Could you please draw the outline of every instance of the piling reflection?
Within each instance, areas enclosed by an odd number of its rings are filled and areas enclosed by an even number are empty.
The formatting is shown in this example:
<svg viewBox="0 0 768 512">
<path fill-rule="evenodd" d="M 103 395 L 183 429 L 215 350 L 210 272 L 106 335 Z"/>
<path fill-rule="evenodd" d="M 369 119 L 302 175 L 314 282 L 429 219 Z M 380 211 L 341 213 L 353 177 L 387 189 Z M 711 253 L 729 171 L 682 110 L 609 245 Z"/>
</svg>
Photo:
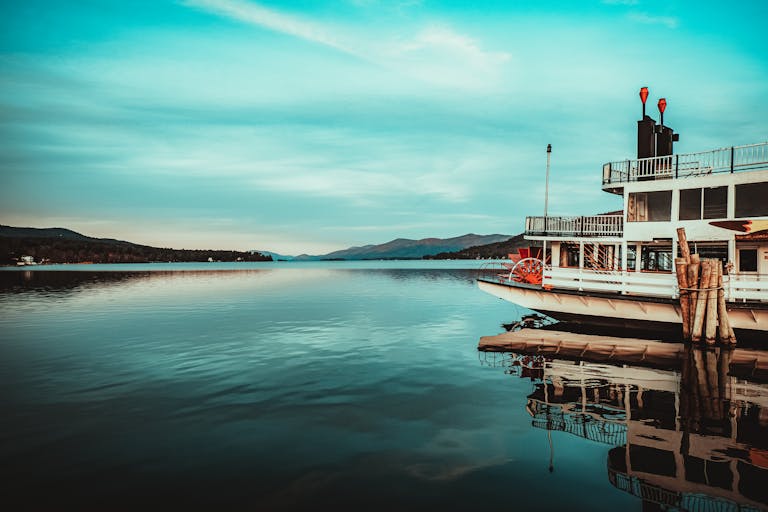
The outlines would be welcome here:
<svg viewBox="0 0 768 512">
<path fill-rule="evenodd" d="M 728 350 L 701 350 L 688 347 L 680 372 L 630 366 L 622 367 L 589 362 L 558 359 L 534 354 L 484 353 L 479 357 L 484 364 L 504 367 L 507 373 L 532 380 L 534 387 L 525 407 L 532 419 L 532 427 L 551 431 L 561 431 L 612 447 L 607 452 L 608 479 L 613 486 L 642 500 L 644 510 L 686 510 L 695 511 L 764 510 L 768 508 L 768 385 L 735 377 L 729 371 L 732 352 Z"/>
</svg>

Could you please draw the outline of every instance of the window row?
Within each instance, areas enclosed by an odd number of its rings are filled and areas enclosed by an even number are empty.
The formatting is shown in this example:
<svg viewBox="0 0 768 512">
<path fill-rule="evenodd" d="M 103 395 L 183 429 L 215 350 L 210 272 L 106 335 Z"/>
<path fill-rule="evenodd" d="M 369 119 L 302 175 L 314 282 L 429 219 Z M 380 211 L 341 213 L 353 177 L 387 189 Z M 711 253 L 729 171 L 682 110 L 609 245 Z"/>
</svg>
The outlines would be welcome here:
<svg viewBox="0 0 768 512">
<path fill-rule="evenodd" d="M 728 207 L 728 191 L 726 186 L 720 187 L 684 189 L 679 191 L 679 220 L 718 219 L 727 217 Z M 667 191 L 629 193 L 628 199 L 627 222 L 642 222 L 671 221 L 672 190 Z M 745 218 L 759 216 L 768 216 L 768 183 L 736 184 L 735 189 L 735 218 Z"/>
<path fill-rule="evenodd" d="M 640 248 L 639 265 L 637 247 L 634 243 L 627 246 L 627 270 L 654 271 L 674 272 L 674 260 L 671 243 L 643 243 Z M 586 244 L 584 248 L 584 268 L 596 270 L 621 270 L 622 250 L 621 245 Z M 701 258 L 708 258 L 720 260 L 725 270 L 728 259 L 728 241 L 689 241 L 690 252 L 699 254 Z M 737 248 L 737 258 L 736 271 L 741 272 L 758 272 L 758 249 L 751 247 Z M 560 267 L 579 268 L 579 244 L 575 243 L 563 242 L 560 246 Z M 678 246 L 678 257 L 680 257 L 680 247 Z"/>
</svg>

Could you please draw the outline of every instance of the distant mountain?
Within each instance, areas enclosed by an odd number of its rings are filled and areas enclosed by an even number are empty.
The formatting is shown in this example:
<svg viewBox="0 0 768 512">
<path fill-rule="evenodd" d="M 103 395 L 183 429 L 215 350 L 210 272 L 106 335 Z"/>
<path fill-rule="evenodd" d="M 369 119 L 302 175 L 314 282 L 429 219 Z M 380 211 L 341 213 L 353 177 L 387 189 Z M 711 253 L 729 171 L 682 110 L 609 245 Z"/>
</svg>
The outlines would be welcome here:
<svg viewBox="0 0 768 512">
<path fill-rule="evenodd" d="M 116 243 L 121 244 L 136 245 L 128 242 L 112 239 L 102 239 L 90 237 L 65 228 L 42 228 L 20 227 L 15 227 L 4 225 L 0 225 L 0 237 L 13 238 L 43 238 L 67 240 Z"/>
<path fill-rule="evenodd" d="M 277 253 L 269 251 L 257 250 L 252 250 L 248 252 L 254 253 L 258 253 L 267 256 L 271 257 L 273 261 L 290 261 L 296 258 L 294 256 L 284 255 Z"/>
<path fill-rule="evenodd" d="M 450 252 L 445 252 L 429 256 L 426 259 L 506 259 L 509 253 L 516 254 L 519 248 L 525 248 L 531 246 L 540 246 L 540 242 L 534 242 L 524 239 L 523 234 L 519 234 L 506 240 L 489 244 L 469 247 L 458 251 Z"/>
<path fill-rule="evenodd" d="M 258 253 L 218 250 L 196 250 L 159 248 L 113 239 L 89 237 L 65 228 L 41 228 L 15 227 L 0 225 L 0 264 L 15 264 L 24 256 L 31 256 L 35 262 L 66 263 L 128 263 L 151 262 L 188 262 L 221 261 L 270 261 L 270 257 Z"/>
<path fill-rule="evenodd" d="M 294 258 L 296 260 L 360 260 L 383 259 L 420 259 L 424 257 L 440 253 L 457 251 L 473 246 L 481 245 L 508 240 L 513 236 L 500 234 L 484 235 L 468 234 L 461 236 L 447 239 L 433 238 L 427 238 L 418 240 L 399 238 L 382 244 L 354 247 L 325 254 L 312 256 L 303 254 Z"/>
</svg>

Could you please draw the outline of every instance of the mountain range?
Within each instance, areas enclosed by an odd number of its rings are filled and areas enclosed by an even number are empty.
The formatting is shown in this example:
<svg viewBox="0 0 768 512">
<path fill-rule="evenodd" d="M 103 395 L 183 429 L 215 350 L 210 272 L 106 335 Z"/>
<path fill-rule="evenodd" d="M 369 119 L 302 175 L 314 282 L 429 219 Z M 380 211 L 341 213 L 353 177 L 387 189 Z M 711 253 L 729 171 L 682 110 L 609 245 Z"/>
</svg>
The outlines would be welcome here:
<svg viewBox="0 0 768 512">
<path fill-rule="evenodd" d="M 109 243 L 131 245 L 137 245 L 129 242 L 113 239 L 90 237 L 65 228 L 45 228 L 15 227 L 4 225 L 0 225 L 0 237 L 11 238 L 28 238 L 33 239 L 40 238 L 66 240 L 85 242 L 92 242 Z"/>
<path fill-rule="evenodd" d="M 500 245 L 512 241 L 513 235 L 497 234 L 486 235 L 468 234 L 447 239 L 435 238 L 413 239 L 399 238 L 385 243 L 353 247 L 320 255 L 287 256 L 267 251 L 251 251 L 245 252 L 214 250 L 183 250 L 152 247 L 114 239 L 90 237 L 66 228 L 37 228 L 0 226 L 0 258 L 4 264 L 13 264 L 24 255 L 32 256 L 37 261 L 44 261 L 68 263 L 81 262 L 102 262 L 107 263 L 161 261 L 240 261 L 291 260 L 301 261 L 324 260 L 418 259 L 435 257 L 442 258 L 475 258 L 485 254 L 483 247 L 493 248 L 492 254 L 496 254 Z"/>
<path fill-rule="evenodd" d="M 512 235 L 497 234 L 485 235 L 470 234 L 445 239 L 437 238 L 412 239 L 400 238 L 381 244 L 374 244 L 340 250 L 321 255 L 310 255 L 304 254 L 293 257 L 284 256 L 266 251 L 257 251 L 263 254 L 269 254 L 275 259 L 288 259 L 301 261 L 314 260 L 361 260 L 384 259 L 417 259 L 442 253 L 450 253 L 473 247 L 501 242 L 511 239 Z"/>
</svg>

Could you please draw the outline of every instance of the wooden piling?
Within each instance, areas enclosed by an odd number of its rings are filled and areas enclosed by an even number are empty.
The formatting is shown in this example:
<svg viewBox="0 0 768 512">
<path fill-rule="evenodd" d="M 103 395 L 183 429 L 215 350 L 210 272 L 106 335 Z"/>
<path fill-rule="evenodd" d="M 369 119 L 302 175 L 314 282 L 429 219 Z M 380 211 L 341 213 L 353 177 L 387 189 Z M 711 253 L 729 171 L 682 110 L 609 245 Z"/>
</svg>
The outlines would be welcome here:
<svg viewBox="0 0 768 512">
<path fill-rule="evenodd" d="M 719 390 L 719 376 L 717 368 L 718 349 L 704 351 L 704 360 L 706 372 L 706 379 L 708 387 L 708 395 L 710 399 L 710 406 L 711 416 L 707 419 L 713 419 L 718 420 L 722 419 L 721 413 L 722 409 Z"/>
<path fill-rule="evenodd" d="M 718 276 L 718 300 L 719 334 L 721 343 L 728 344 L 736 344 L 736 338 L 729 321 L 724 294 L 722 269 Z"/>
<path fill-rule="evenodd" d="M 680 252 L 683 259 L 684 258 L 686 263 L 691 263 L 691 255 L 685 231 L 685 228 L 681 228 L 677 228 L 678 244 L 680 248 Z"/>
<path fill-rule="evenodd" d="M 698 293 L 695 289 L 699 288 L 698 287 L 700 268 L 700 257 L 697 253 L 690 255 L 690 263 L 687 268 L 687 282 L 692 289 L 688 295 L 689 303 L 689 318 L 690 324 L 689 331 L 692 335 L 696 307 L 698 299 Z M 686 340 L 691 341 L 690 337 Z"/>
<path fill-rule="evenodd" d="M 722 266 L 720 261 L 716 259 L 709 259 L 710 271 L 710 275 L 708 281 L 702 279 L 701 284 L 701 288 L 707 287 L 707 308 L 706 317 L 705 340 L 708 345 L 712 345 L 716 342 L 718 319 L 718 289 L 717 291 L 718 276 L 721 270 Z"/>
<path fill-rule="evenodd" d="M 691 341 L 696 343 L 701 342 L 704 326 L 708 295 L 705 290 L 701 290 L 708 285 L 712 270 L 709 260 L 705 259 L 701 261 L 701 278 L 699 284 L 700 291 L 697 294 L 697 300 L 695 310 L 691 337 Z"/>
<path fill-rule="evenodd" d="M 691 326 L 690 315 L 691 307 L 689 298 L 690 294 L 687 269 L 688 261 L 683 257 L 675 259 L 676 271 L 679 292 L 679 296 L 682 324 L 683 340 L 690 340 L 691 332 Z"/>
</svg>

